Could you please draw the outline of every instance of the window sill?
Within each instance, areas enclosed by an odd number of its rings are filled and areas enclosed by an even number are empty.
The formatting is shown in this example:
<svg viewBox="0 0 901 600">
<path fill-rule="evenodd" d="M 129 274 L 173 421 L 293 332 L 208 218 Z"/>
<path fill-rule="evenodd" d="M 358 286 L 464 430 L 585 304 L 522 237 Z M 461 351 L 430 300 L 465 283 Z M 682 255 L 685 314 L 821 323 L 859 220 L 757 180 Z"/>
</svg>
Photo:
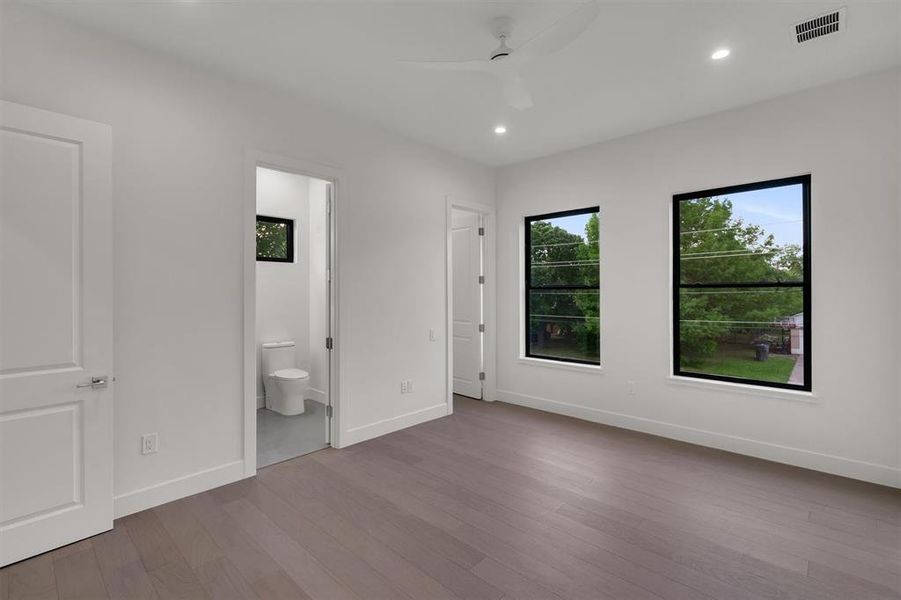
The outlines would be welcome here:
<svg viewBox="0 0 901 600">
<path fill-rule="evenodd" d="M 744 384 L 672 375 L 668 378 L 668 384 L 675 385 L 693 387 L 704 389 L 762 397 L 767 397 L 795 401 L 812 404 L 818 404 L 819 400 L 817 395 L 813 392 L 780 389 L 750 384 Z"/>
<path fill-rule="evenodd" d="M 599 375 L 604 373 L 604 369 L 599 365 L 592 365 L 566 362 L 530 357 L 518 356 L 517 362 L 527 365 L 545 367 L 555 369 L 574 371 Z"/>
</svg>

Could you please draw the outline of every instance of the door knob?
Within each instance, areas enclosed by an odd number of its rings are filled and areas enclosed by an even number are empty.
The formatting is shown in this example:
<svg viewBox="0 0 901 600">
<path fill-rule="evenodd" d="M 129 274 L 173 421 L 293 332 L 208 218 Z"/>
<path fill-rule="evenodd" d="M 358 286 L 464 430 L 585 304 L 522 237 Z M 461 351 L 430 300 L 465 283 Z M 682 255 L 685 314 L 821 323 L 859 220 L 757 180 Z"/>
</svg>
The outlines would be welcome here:
<svg viewBox="0 0 901 600">
<path fill-rule="evenodd" d="M 93 388 L 93 389 L 106 387 L 108 382 L 107 381 L 107 376 L 95 376 L 97 377 L 92 377 L 89 383 L 76 384 L 76 388 Z"/>
</svg>

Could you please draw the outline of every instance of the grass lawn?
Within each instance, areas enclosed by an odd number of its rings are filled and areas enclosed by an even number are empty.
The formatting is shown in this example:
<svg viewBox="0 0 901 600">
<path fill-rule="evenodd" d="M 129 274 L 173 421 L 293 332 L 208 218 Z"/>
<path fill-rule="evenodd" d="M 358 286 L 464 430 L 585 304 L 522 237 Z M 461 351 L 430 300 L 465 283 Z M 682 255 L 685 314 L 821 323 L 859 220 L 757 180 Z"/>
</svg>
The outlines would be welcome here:
<svg viewBox="0 0 901 600">
<path fill-rule="evenodd" d="M 755 349 L 749 345 L 737 345 L 721 344 L 715 355 L 691 364 L 682 363 L 682 371 L 693 372 L 773 382 L 787 383 L 789 379 L 795 364 L 795 357 L 771 354 L 766 361 L 755 361 Z"/>
<path fill-rule="evenodd" d="M 540 345 L 533 343 L 531 347 L 531 353 L 534 354 L 553 358 L 574 359 L 586 361 L 596 360 L 597 356 L 590 356 L 590 353 L 584 349 L 575 347 L 573 341 L 569 340 L 561 340 L 551 339 Z"/>
</svg>

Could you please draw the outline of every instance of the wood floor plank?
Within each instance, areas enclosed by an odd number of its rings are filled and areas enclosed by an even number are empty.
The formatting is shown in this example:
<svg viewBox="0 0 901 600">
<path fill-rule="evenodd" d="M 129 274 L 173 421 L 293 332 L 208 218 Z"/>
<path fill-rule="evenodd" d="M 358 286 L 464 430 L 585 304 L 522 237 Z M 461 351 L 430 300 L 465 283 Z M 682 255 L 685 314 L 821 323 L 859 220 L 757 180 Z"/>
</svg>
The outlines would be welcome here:
<svg viewBox="0 0 901 600">
<path fill-rule="evenodd" d="M 453 593 L 364 530 L 333 511 L 321 500 L 307 493 L 307 488 L 296 483 L 290 476 L 291 470 L 269 468 L 260 473 L 260 479 L 271 489 L 295 509 L 309 516 L 322 528 L 378 571 L 396 586 L 413 598 L 423 597 L 438 600 L 453 600 L 457 598 Z"/>
<path fill-rule="evenodd" d="M 213 600 L 267 600 L 265 596 L 259 596 L 256 592 L 226 556 L 202 563 L 195 571 L 201 584 Z"/>
<path fill-rule="evenodd" d="M 9 578 L 7 569 L 0 569 L 0 600 L 9 600 Z"/>
<path fill-rule="evenodd" d="M 210 534 L 192 512 L 186 502 L 176 501 L 152 509 L 189 566 L 197 572 L 207 562 L 217 561 L 225 556 Z"/>
<path fill-rule="evenodd" d="M 273 558 L 260 547 L 239 525 L 230 515 L 226 514 L 217 500 L 208 492 L 185 499 L 186 504 L 191 508 L 192 512 L 204 526 L 234 566 L 252 586 L 258 580 L 271 577 L 271 581 L 282 581 L 279 574 L 286 575 Z"/>
<path fill-rule="evenodd" d="M 155 600 L 158 596 L 139 556 L 139 555 L 123 525 L 93 538 L 93 546 L 100 570 L 111 598 L 126 600 Z"/>
<path fill-rule="evenodd" d="M 122 522 L 141 559 L 156 592 L 161 599 L 203 599 L 209 597 L 196 575 L 154 510 L 147 510 L 123 518 Z"/>
<path fill-rule="evenodd" d="M 600 590 L 605 590 L 614 597 L 627 596 L 637 598 L 650 595 L 646 592 L 632 586 L 611 569 L 606 577 L 592 572 L 588 565 L 583 563 L 582 557 L 570 553 L 564 548 L 549 549 L 546 544 L 546 540 L 536 537 L 529 540 L 524 538 L 523 532 L 514 532 L 508 530 L 515 538 L 523 542 L 532 550 L 539 547 L 543 551 L 553 550 L 548 562 L 590 587 Z M 376 477 L 373 472 L 371 464 L 367 463 L 364 467 L 358 467 L 352 464 L 346 464 L 339 468 L 340 472 L 353 473 L 356 480 L 368 482 L 368 487 L 387 496 L 397 496 L 396 487 L 390 484 L 391 474 L 381 470 Z M 490 519 L 482 520 L 485 516 L 473 511 L 457 514 L 461 524 L 466 522 L 467 518 L 479 520 L 479 526 L 485 528 L 497 527 L 498 523 Z M 408 483 L 405 487 L 403 497 L 418 496 L 414 481 L 407 479 Z M 423 503 L 433 505 L 441 498 L 430 497 Z M 452 528 L 455 535 L 460 529 L 459 525 Z M 545 556 L 542 551 L 538 555 Z"/>
<path fill-rule="evenodd" d="M 176 600 L 202 600 L 211 598 L 200 582 L 195 572 L 188 565 L 184 558 L 177 560 L 173 560 L 153 570 L 148 572 L 155 589 L 161 600 L 171 599 Z"/>
<path fill-rule="evenodd" d="M 780 570 L 767 564 L 711 544 L 706 544 L 696 539 L 686 538 L 675 540 L 653 535 L 644 535 L 638 532 L 630 532 L 628 539 L 658 555 L 666 556 L 690 568 L 718 579 L 725 583 L 764 597 L 808 598 L 812 600 L 830 598 L 841 600 L 841 596 L 834 594 L 825 586 L 816 585 L 810 580 L 797 575 L 787 570 Z M 584 510 L 565 504 L 557 512 L 565 517 L 619 537 L 624 534 L 621 528 L 611 530 L 609 523 L 605 523 L 602 517 Z"/>
<path fill-rule="evenodd" d="M 54 570 L 59 600 L 102 600 L 110 597 L 107 591 L 93 548 L 89 547 L 81 551 L 67 554 L 54 560 Z"/>
<path fill-rule="evenodd" d="M 353 600 L 358 598 L 348 587 L 338 580 L 308 551 L 296 543 L 269 518 L 250 502 L 243 498 L 230 502 L 222 507 L 226 513 L 230 514 L 245 532 L 256 540 L 260 545 L 297 584 L 314 600 Z"/>
<path fill-rule="evenodd" d="M 337 579 L 343 583 L 359 597 L 384 599 L 401 598 L 406 596 L 366 562 L 346 548 L 342 544 L 295 510 L 288 503 L 257 481 L 245 481 L 246 490 L 246 498 L 265 514 L 283 531 L 296 542 L 312 554 Z"/>
<path fill-rule="evenodd" d="M 58 598 L 52 553 L 47 553 L 28 560 L 22 561 L 5 568 L 8 581 L 7 585 L 10 600 L 57 600 Z"/>
<path fill-rule="evenodd" d="M 455 414 L 340 450 L 327 450 L 263 469 L 258 476 L 120 519 L 112 531 L 0 569 L 0 600 L 75 598 L 297 600 L 415 600 L 641 600 L 883 600 L 901 598 L 901 491 L 515 406 L 455 398 Z"/>
<path fill-rule="evenodd" d="M 471 569 L 474 574 L 503 591 L 505 600 L 559 600 L 562 598 L 555 594 L 547 588 L 528 579 L 524 576 L 489 557 L 487 557 Z"/>
<path fill-rule="evenodd" d="M 150 572 L 163 567 L 174 561 L 184 560 L 174 541 L 164 527 L 155 512 L 148 510 L 129 515 L 121 520 L 124 527 L 128 533 L 147 571 Z"/>
<path fill-rule="evenodd" d="M 282 570 L 280 570 L 262 577 L 253 582 L 252 586 L 258 597 L 264 600 L 311 600 L 309 596 Z"/>
<path fill-rule="evenodd" d="M 301 480 L 313 485 L 318 485 L 321 492 L 333 508 L 346 518 L 359 525 L 395 552 L 450 590 L 460 598 L 479 600 L 499 600 L 503 593 L 472 574 L 469 570 L 415 536 L 409 529 L 398 526 L 397 522 L 385 517 L 385 512 L 374 514 L 366 508 L 372 504 L 380 505 L 388 515 L 396 510 L 385 506 L 385 500 L 380 500 L 361 487 L 351 487 L 339 481 L 322 466 L 298 472 L 309 477 L 308 470 L 316 474 L 315 480 L 309 478 Z M 433 528 L 430 532 L 434 536 L 438 534 Z M 449 547 L 449 543 L 442 546 L 445 551 Z M 417 531 L 424 532 L 424 528 Z"/>
<path fill-rule="evenodd" d="M 496 560 L 529 578 L 540 572 L 542 579 L 552 582 L 556 593 L 567 596 L 573 593 L 570 583 L 579 577 L 600 586 L 611 583 L 602 579 L 601 573 L 625 580 L 653 592 L 665 592 L 669 597 L 682 599 L 709 597 L 666 577 L 661 577 L 655 573 L 596 546 L 591 545 L 561 530 L 547 526 L 542 519 L 524 515 L 483 497 L 461 485 L 444 481 L 436 483 L 407 469 L 402 472 L 406 483 L 404 490 L 456 516 L 467 526 L 453 530 L 455 534 L 478 546 Z M 365 471 L 376 477 L 389 480 L 394 477 L 385 470 L 384 459 L 372 453 L 365 460 Z M 614 597 L 626 594 L 640 596 L 641 592 L 620 589 Z M 490 533 L 494 539 L 490 540 L 475 532 Z M 585 571 L 601 570 L 586 579 Z M 527 555 L 517 552 L 516 547 L 522 547 Z M 403 470 L 406 466 L 395 464 L 396 469 Z M 583 562 L 588 564 L 580 570 L 578 564 Z M 509 544 L 502 548 L 498 543 Z"/>
</svg>

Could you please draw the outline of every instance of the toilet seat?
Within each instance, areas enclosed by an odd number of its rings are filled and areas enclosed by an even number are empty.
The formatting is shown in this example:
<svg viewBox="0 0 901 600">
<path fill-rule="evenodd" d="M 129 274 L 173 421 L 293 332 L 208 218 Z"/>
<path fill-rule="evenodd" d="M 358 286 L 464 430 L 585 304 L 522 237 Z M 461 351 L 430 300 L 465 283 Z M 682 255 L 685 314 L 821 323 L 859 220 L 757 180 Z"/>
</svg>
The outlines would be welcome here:
<svg viewBox="0 0 901 600">
<path fill-rule="evenodd" d="M 287 381 L 304 379 L 310 377 L 307 371 L 295 368 L 291 368 L 287 369 L 276 370 L 272 375 L 275 379 Z"/>
</svg>

